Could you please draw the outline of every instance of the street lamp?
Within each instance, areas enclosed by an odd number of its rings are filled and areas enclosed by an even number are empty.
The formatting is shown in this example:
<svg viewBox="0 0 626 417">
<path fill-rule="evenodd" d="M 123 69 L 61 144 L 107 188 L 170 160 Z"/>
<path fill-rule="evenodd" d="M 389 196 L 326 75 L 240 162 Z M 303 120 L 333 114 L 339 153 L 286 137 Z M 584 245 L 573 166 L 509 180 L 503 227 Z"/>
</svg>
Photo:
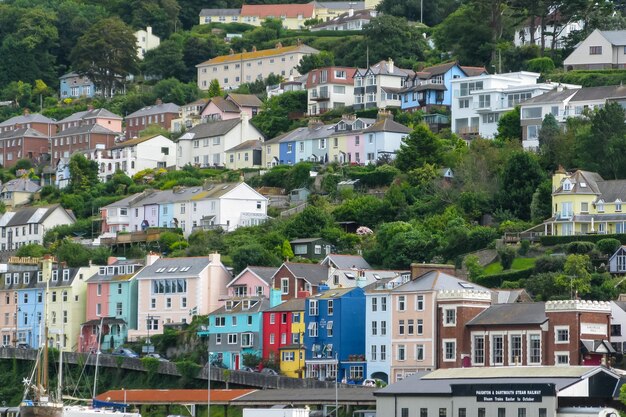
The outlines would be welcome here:
<svg viewBox="0 0 626 417">
<path fill-rule="evenodd" d="M 210 389 L 211 383 L 211 363 L 210 340 L 210 335 L 207 334 L 207 390 L 207 417 L 210 417 L 210 409 L 211 393 Z"/>
</svg>

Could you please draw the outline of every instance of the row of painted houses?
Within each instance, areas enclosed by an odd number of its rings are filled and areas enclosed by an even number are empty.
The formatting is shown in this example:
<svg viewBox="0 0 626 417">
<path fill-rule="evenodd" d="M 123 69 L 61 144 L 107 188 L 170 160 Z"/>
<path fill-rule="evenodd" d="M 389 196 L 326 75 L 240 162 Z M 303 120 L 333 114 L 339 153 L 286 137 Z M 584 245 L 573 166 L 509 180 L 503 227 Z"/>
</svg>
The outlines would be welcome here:
<svg viewBox="0 0 626 417">
<path fill-rule="evenodd" d="M 208 315 L 208 323 L 198 334 L 207 340 L 212 361 L 222 363 L 232 369 L 241 369 L 251 357 L 259 357 L 278 365 L 285 376 L 334 379 L 357 383 L 366 378 L 377 378 L 389 382 L 403 379 L 419 371 L 463 367 L 595 365 L 611 360 L 612 354 L 623 351 L 622 325 L 626 324 L 626 315 L 622 303 L 594 302 L 575 300 L 533 303 L 523 290 L 489 290 L 455 276 L 453 267 L 438 265 L 414 265 L 411 271 L 375 271 L 359 256 L 330 254 L 318 264 L 285 263 L 277 268 L 250 266 L 235 277 L 223 265 L 218 254 L 194 258 L 164 258 L 151 254 L 144 262 L 112 258 L 108 265 L 68 268 L 49 259 L 17 259 L 8 265 L 0 284 L 0 334 L 5 345 L 22 343 L 37 347 L 41 342 L 43 321 L 48 318 L 50 342 L 66 350 L 88 351 L 97 349 L 98 334 L 104 350 L 114 348 L 130 340 L 145 340 L 171 326 L 185 326 L 194 315 Z"/>
</svg>

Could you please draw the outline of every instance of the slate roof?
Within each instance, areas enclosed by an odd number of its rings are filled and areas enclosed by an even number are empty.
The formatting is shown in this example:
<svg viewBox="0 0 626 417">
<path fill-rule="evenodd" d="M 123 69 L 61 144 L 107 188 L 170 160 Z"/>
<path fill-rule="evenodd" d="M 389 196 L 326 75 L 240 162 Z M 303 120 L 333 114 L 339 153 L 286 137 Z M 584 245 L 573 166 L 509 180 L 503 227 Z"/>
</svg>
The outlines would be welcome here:
<svg viewBox="0 0 626 417">
<path fill-rule="evenodd" d="M 372 10 L 357 10 L 353 12 L 352 16 L 347 12 L 343 13 L 328 21 L 323 22 L 313 26 L 310 28 L 323 28 L 357 20 L 366 20 L 368 21 L 376 17 L 371 14 Z"/>
<path fill-rule="evenodd" d="M 361 289 L 358 287 L 352 287 L 350 288 L 336 288 L 330 289 L 320 293 L 314 295 L 308 298 L 323 299 L 333 299 L 341 297 L 345 295 L 354 290 Z"/>
<path fill-rule="evenodd" d="M 316 1 L 311 2 L 314 4 L 317 9 L 321 7 L 331 9 L 348 10 L 351 8 L 355 10 L 361 10 L 365 8 L 365 1 L 356 1 L 352 2 L 348 1 L 331 1 L 327 2 L 323 1 L 322 2 Z"/>
<path fill-rule="evenodd" d="M 349 269 L 353 268 L 360 269 L 371 269 L 370 265 L 362 256 L 358 255 L 329 254 L 321 263 L 327 264 L 330 260 L 338 269 Z"/>
<path fill-rule="evenodd" d="M 301 14 L 305 20 L 306 19 L 313 17 L 314 9 L 314 5 L 312 2 L 305 4 L 267 4 L 255 5 L 243 4 L 241 10 L 241 16 L 257 16 L 262 19 L 272 17 L 277 19 L 285 16 L 288 18 L 296 18 Z"/>
<path fill-rule="evenodd" d="M 394 121 L 389 118 L 385 118 L 380 120 L 368 127 L 363 130 L 364 133 L 381 132 L 411 133 L 411 129 L 399 123 Z"/>
<path fill-rule="evenodd" d="M 10 191 L 11 192 L 25 192 L 34 193 L 40 190 L 41 186 L 33 181 L 27 178 L 18 178 L 9 181 L 3 184 L 1 188 L 2 192 Z"/>
<path fill-rule="evenodd" d="M 227 98 L 231 100 L 239 106 L 242 107 L 261 107 L 263 103 L 256 95 L 252 94 L 248 94 L 230 93 Z"/>
<path fill-rule="evenodd" d="M 604 179 L 597 173 L 588 171 L 578 170 L 571 174 L 568 178 L 572 185 L 571 191 L 563 191 L 562 183 L 552 194 L 565 193 L 592 194 L 599 194 L 601 193 L 599 185 L 600 182 L 604 182 Z"/>
<path fill-rule="evenodd" d="M 436 270 L 426 272 L 426 273 L 396 288 L 394 291 L 399 292 L 434 290 L 461 290 L 463 289 L 481 291 L 490 291 L 490 290 L 477 284 L 471 283 L 465 280 Z"/>
<path fill-rule="evenodd" d="M 84 124 L 82 125 L 69 127 L 57 133 L 56 135 L 52 136 L 53 138 L 64 137 L 69 135 L 73 135 L 89 133 L 99 134 L 118 135 L 121 133 L 119 132 L 115 132 L 102 126 L 98 124 Z"/>
<path fill-rule="evenodd" d="M 146 197 L 126 205 L 125 207 L 139 205 L 143 206 L 153 204 L 172 203 L 182 201 L 194 201 L 211 198 L 218 198 L 231 191 L 242 183 L 217 183 L 215 184 L 209 184 L 204 187 L 186 187 L 160 191 L 156 191 Z"/>
<path fill-rule="evenodd" d="M 211 16 L 239 16 L 240 12 L 240 8 L 232 8 L 230 9 L 203 9 L 201 10 L 199 15 L 200 17 Z"/>
<path fill-rule="evenodd" d="M 297 128 L 289 132 L 287 132 L 277 137 L 265 142 L 264 144 L 270 144 L 287 142 L 311 140 L 321 138 L 325 138 L 334 133 L 334 125 L 325 125 L 320 123 L 320 124 L 304 127 Z"/>
<path fill-rule="evenodd" d="M 159 114 L 166 113 L 180 113 L 181 109 L 177 104 L 171 103 L 163 103 L 161 104 L 156 104 L 144 107 L 126 116 L 126 119 L 130 118 L 146 116 Z"/>
<path fill-rule="evenodd" d="M 283 54 L 300 52 L 301 53 L 318 53 L 319 51 L 306 45 L 295 45 L 291 46 L 287 46 L 269 49 L 245 52 L 219 56 L 206 61 L 195 66 L 197 67 L 216 64 L 219 63 L 240 61 L 257 59 L 266 57 L 282 55 Z"/>
<path fill-rule="evenodd" d="M 389 72 L 388 67 L 388 61 L 382 60 L 377 63 L 369 67 L 369 71 L 375 74 L 380 75 L 405 76 L 403 77 L 415 75 L 415 72 L 412 70 L 399 68 L 394 64 L 393 72 Z"/>
<path fill-rule="evenodd" d="M 501 304 L 492 305 L 468 322 L 466 326 L 500 325 L 501 324 L 511 325 L 532 324 L 543 324 L 547 319 L 545 312 L 545 303 L 541 302 L 535 303 L 523 303 Z"/>
<path fill-rule="evenodd" d="M 254 140 L 249 140 L 241 143 L 225 151 L 226 152 L 230 152 L 251 149 L 256 150 L 260 150 L 262 147 L 263 142 L 257 139 L 252 139 Z"/>
<path fill-rule="evenodd" d="M 262 312 L 268 310 L 270 305 L 268 298 L 254 297 L 250 297 L 248 298 L 235 300 L 234 304 L 230 310 L 227 310 L 225 305 L 213 311 L 209 314 L 210 316 L 222 314 L 233 314 L 245 312 L 250 313 Z M 251 305 L 247 310 L 243 308 L 243 300 L 249 300 Z"/>
<path fill-rule="evenodd" d="M 198 124 L 190 129 L 177 140 L 193 140 L 201 138 L 205 138 L 224 135 L 229 132 L 238 125 L 242 121 L 236 117 L 236 119 L 222 120 Z"/>
<path fill-rule="evenodd" d="M 327 280 L 328 276 L 328 268 L 325 266 L 317 264 L 296 263 L 286 262 L 283 265 L 287 267 L 295 277 L 304 279 L 313 285 L 318 285 Z"/>
<path fill-rule="evenodd" d="M 216 105 L 221 111 L 228 113 L 240 113 L 240 109 L 235 103 L 220 96 L 212 97 L 207 104 L 212 103 Z"/>
<path fill-rule="evenodd" d="M 613 46 L 626 46 L 626 30 L 610 30 L 608 31 L 599 31 L 601 35 L 607 39 Z"/>
<path fill-rule="evenodd" d="M 114 202 L 106 206 L 102 207 L 102 209 L 108 208 L 123 207 L 127 207 L 133 202 L 135 202 L 143 197 L 148 195 L 148 193 L 144 192 L 140 193 L 136 193 L 124 198 Z"/>
<path fill-rule="evenodd" d="M 310 243 L 315 242 L 320 240 L 324 240 L 320 237 L 315 237 L 317 238 L 304 238 L 291 240 L 289 243 L 293 244 L 304 243 Z"/>
<path fill-rule="evenodd" d="M 559 103 L 567 99 L 578 92 L 576 89 L 564 89 L 559 92 L 556 88 L 551 91 L 539 95 L 526 100 L 522 102 L 523 105 L 532 104 L 540 104 Z"/>
<path fill-rule="evenodd" d="M 43 138 L 48 139 L 48 137 L 42 133 L 34 129 L 22 127 L 22 128 L 10 130 L 5 132 L 0 133 L 0 140 L 7 139 L 27 137 L 36 138 Z"/>
<path fill-rule="evenodd" d="M 304 311 L 306 303 L 306 298 L 295 298 L 285 301 L 278 305 L 268 310 L 272 312 L 285 312 L 300 311 Z"/>
<path fill-rule="evenodd" d="M 226 285 L 229 287 L 247 270 L 253 273 L 268 285 L 271 283 L 271 279 L 277 271 L 279 267 L 249 266 L 241 272 L 230 282 Z"/>
<path fill-rule="evenodd" d="M 165 279 L 172 278 L 187 278 L 199 275 L 211 262 L 209 257 L 187 257 L 183 258 L 161 258 L 155 261 L 152 265 L 144 267 L 144 269 L 136 275 L 137 280 L 144 279 L 161 278 Z M 184 268 L 189 266 L 189 270 L 185 271 L 181 271 L 181 268 Z M 161 268 L 165 268 L 164 272 L 155 272 Z M 170 272 L 168 270 L 176 268 L 174 271 Z"/>
<path fill-rule="evenodd" d="M 26 114 L 15 116 L 8 119 L 1 123 L 0 122 L 0 127 L 12 126 L 13 125 L 18 124 L 41 123 L 54 124 L 57 122 L 53 120 L 38 113 L 29 113 Z"/>
<path fill-rule="evenodd" d="M 601 194 L 599 198 L 606 202 L 615 202 L 618 198 L 624 202 L 626 199 L 626 180 L 612 180 L 610 181 L 601 181 L 597 183 L 599 189 Z"/>
<path fill-rule="evenodd" d="M 573 104 L 577 102 L 582 102 L 604 100 L 612 100 L 626 98 L 626 86 L 618 85 L 606 86 L 579 88 L 564 89 L 560 91 L 556 89 L 531 98 L 522 102 L 523 105 L 534 104 L 540 104 L 561 103 L 569 98 L 569 103 Z"/>
<path fill-rule="evenodd" d="M 0 218 L 0 227 L 20 226 L 30 224 L 41 224 L 57 209 L 64 210 L 59 204 L 56 204 L 48 207 L 26 207 L 16 211 L 9 211 L 3 214 Z M 71 219 L 76 220 L 72 212 L 66 210 Z"/>
<path fill-rule="evenodd" d="M 102 108 L 98 108 L 84 111 L 76 112 L 65 118 L 57 122 L 59 124 L 80 120 L 85 120 L 95 118 L 108 118 L 122 120 L 122 117 L 109 111 L 109 110 Z"/>
<path fill-rule="evenodd" d="M 477 76 L 487 73 L 487 71 L 485 67 L 464 66 L 461 66 L 461 67 L 468 77 Z"/>
</svg>

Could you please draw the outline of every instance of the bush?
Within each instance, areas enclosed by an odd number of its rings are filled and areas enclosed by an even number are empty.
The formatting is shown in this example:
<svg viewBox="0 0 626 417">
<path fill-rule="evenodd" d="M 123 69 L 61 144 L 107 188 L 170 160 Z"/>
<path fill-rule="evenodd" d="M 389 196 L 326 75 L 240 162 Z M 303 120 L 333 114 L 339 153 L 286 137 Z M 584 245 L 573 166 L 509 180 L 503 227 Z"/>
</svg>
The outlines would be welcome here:
<svg viewBox="0 0 626 417">
<path fill-rule="evenodd" d="M 504 270 L 510 270 L 516 255 L 516 251 L 511 246 L 506 246 L 498 250 L 498 255 L 500 259 L 500 262 Z"/>
<path fill-rule="evenodd" d="M 594 243 L 607 238 L 613 238 L 619 240 L 621 244 L 626 244 L 626 234 L 614 234 L 608 235 L 588 235 L 566 236 L 541 236 L 540 241 L 542 246 L 552 246 L 560 244 L 564 244 L 576 241 L 594 242 Z"/>
<path fill-rule="evenodd" d="M 572 254 L 587 254 L 596 248 L 594 242 L 576 241 L 568 244 L 566 248 L 567 253 Z"/>
<path fill-rule="evenodd" d="M 498 288 L 502 286 L 504 282 L 518 281 L 529 278 L 534 272 L 534 268 L 530 268 L 522 270 L 505 272 L 496 274 L 486 275 L 482 275 L 476 278 L 474 282 L 485 287 L 490 288 Z"/>
<path fill-rule="evenodd" d="M 522 240 L 524 241 L 521 241 L 520 246 L 518 250 L 518 254 L 521 256 L 526 256 L 530 248 L 530 241 L 526 240 Z"/>
<path fill-rule="evenodd" d="M 606 238 L 598 241 L 596 244 L 597 249 L 601 252 L 607 255 L 611 255 L 621 246 L 621 242 L 617 239 L 613 238 Z"/>
<path fill-rule="evenodd" d="M 555 65 L 552 59 L 548 57 L 541 57 L 537 58 L 531 59 L 527 61 L 527 70 L 544 74 L 554 71 Z"/>
<path fill-rule="evenodd" d="M 540 273 L 555 272 L 562 271 L 564 267 L 566 258 L 565 256 L 561 255 L 553 256 L 548 255 L 537 258 L 535 265 L 535 272 Z"/>
</svg>

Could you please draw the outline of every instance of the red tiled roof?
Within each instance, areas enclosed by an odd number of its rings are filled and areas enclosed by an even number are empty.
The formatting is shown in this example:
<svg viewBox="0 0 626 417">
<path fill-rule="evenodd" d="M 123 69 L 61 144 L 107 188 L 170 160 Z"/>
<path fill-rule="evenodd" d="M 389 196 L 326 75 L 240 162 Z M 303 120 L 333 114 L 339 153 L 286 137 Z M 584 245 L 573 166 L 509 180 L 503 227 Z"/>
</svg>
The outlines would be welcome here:
<svg viewBox="0 0 626 417">
<path fill-rule="evenodd" d="M 199 389 L 132 389 L 128 390 L 109 390 L 97 396 L 96 399 L 103 401 L 122 402 L 133 404 L 181 404 L 206 403 L 207 399 L 207 390 Z M 234 400 L 251 393 L 257 390 L 252 389 L 233 389 L 227 390 L 211 390 L 210 397 L 212 403 L 227 403 Z"/>
<path fill-rule="evenodd" d="M 296 18 L 300 15 L 302 15 L 304 20 L 313 17 L 314 11 L 314 3 L 312 2 L 305 4 L 276 4 L 254 5 L 242 5 L 240 16 L 257 16 L 263 19 L 269 17 L 280 18 L 284 16 L 288 18 Z"/>
</svg>

